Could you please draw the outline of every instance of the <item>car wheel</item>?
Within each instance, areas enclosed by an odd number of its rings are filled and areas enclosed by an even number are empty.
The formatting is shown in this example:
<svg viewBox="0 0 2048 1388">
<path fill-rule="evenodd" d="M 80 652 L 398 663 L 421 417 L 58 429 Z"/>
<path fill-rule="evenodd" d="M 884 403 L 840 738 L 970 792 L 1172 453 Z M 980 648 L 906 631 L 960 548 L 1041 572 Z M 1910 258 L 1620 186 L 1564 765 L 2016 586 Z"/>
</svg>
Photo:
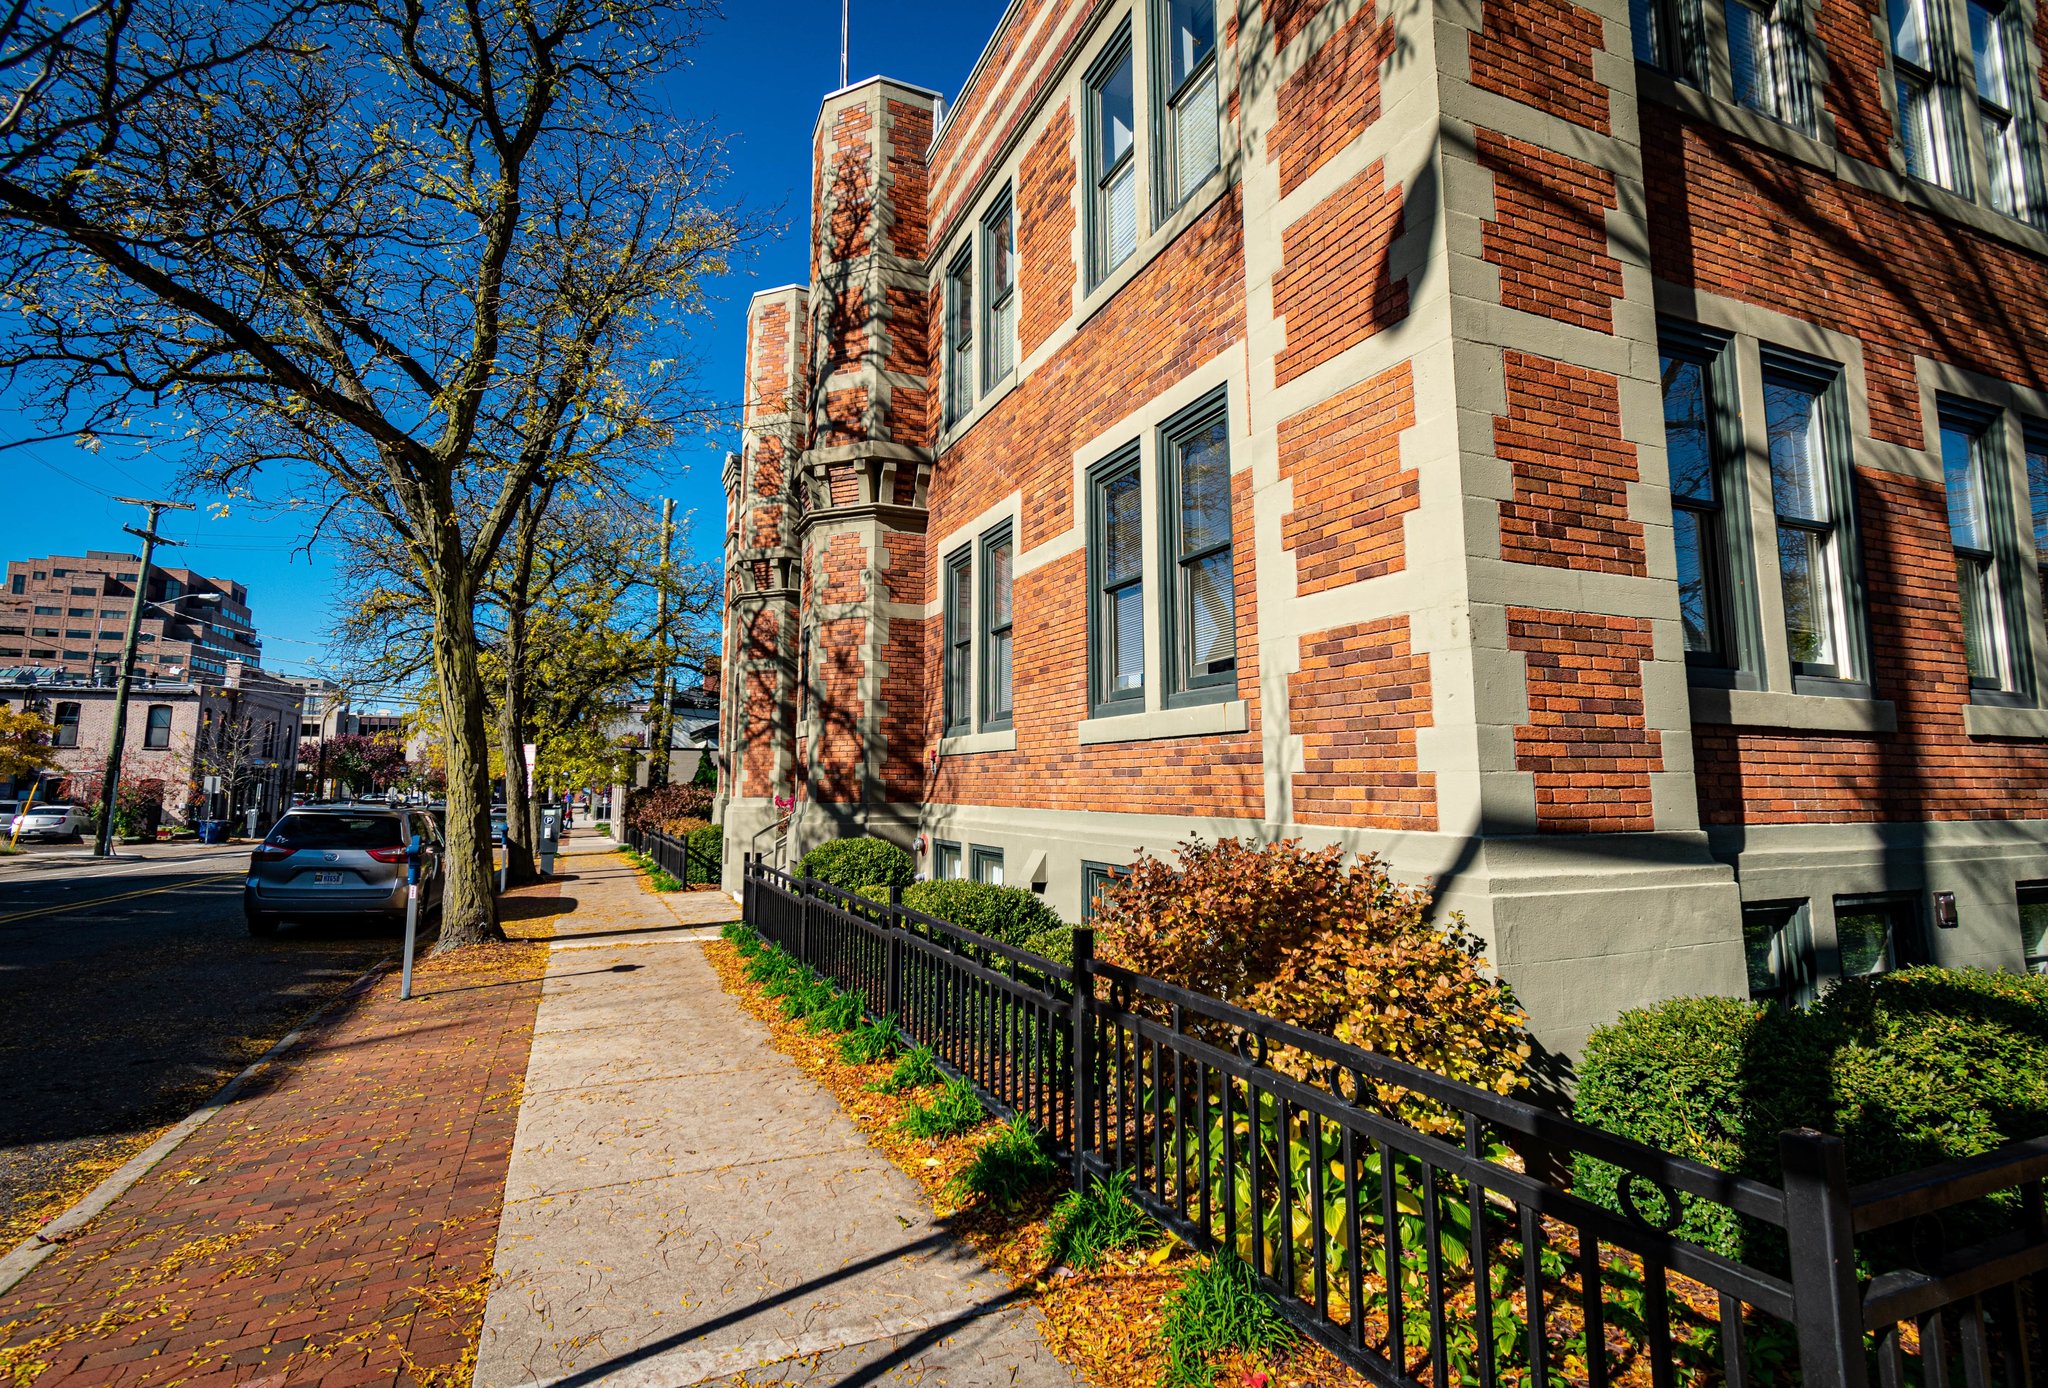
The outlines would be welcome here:
<svg viewBox="0 0 2048 1388">
<path fill-rule="evenodd" d="M 261 938 L 275 936 L 280 921 L 277 916 L 258 912 L 245 912 L 245 920 L 249 936 Z"/>
</svg>

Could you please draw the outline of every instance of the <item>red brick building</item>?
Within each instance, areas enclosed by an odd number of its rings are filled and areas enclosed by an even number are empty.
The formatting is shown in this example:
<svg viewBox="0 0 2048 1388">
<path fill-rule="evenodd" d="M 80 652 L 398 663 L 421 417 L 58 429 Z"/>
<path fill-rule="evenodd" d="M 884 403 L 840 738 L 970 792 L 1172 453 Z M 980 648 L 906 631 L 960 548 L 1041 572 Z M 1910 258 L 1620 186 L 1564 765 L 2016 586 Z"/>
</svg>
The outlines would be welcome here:
<svg viewBox="0 0 2048 1388">
<path fill-rule="evenodd" d="M 1677 992 L 1804 993 L 1826 978 L 1918 960 L 2019 968 L 2047 952 L 2048 645 L 2039 568 L 2048 552 L 2048 184 L 2042 175 L 2044 14 L 2031 1 L 1469 0 L 1422 8 L 1348 0 L 1015 0 L 955 101 L 879 78 L 827 96 L 816 129 L 811 283 L 762 293 L 751 304 L 743 446 L 729 463 L 726 856 L 863 829 L 920 844 L 926 872 L 1002 876 L 1077 919 L 1098 875 L 1192 834 L 1293 835 L 1377 852 L 1462 912 L 1560 1049 L 1626 1005 Z"/>
<path fill-rule="evenodd" d="M 91 550 L 83 556 L 58 556 L 9 562 L 0 592 L 0 666 L 96 677 L 111 685 L 119 663 L 141 560 L 138 554 Z M 216 683 L 226 681 L 232 660 L 258 665 L 262 653 L 243 585 L 181 568 L 152 565 L 138 637 L 136 669 L 148 675 Z"/>
</svg>

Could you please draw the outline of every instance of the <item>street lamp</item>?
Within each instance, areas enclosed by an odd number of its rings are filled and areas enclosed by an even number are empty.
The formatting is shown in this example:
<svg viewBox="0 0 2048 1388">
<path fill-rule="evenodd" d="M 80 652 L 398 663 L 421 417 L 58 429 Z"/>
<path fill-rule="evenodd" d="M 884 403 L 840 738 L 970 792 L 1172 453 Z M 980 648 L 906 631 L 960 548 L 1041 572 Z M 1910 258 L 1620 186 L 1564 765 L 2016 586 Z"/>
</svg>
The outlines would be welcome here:
<svg viewBox="0 0 2048 1388">
<path fill-rule="evenodd" d="M 190 594 L 174 599 L 151 602 L 143 598 L 150 574 L 151 555 L 157 539 L 153 514 L 137 579 L 135 600 L 132 604 L 117 679 L 108 761 L 102 784 L 99 822 L 97 826 L 93 856 L 103 858 L 111 856 L 115 802 L 120 765 L 125 746 L 125 721 L 142 615 L 147 608 L 169 608 L 176 617 L 176 603 L 187 602 L 201 606 L 218 606 L 222 599 L 219 593 Z"/>
</svg>

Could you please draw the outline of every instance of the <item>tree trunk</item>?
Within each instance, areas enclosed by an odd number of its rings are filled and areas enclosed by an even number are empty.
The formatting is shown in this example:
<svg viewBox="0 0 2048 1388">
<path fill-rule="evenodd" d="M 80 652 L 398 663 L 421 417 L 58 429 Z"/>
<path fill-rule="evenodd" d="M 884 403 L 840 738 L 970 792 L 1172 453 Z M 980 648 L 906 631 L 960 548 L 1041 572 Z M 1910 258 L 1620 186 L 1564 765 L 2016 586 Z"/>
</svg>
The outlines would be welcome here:
<svg viewBox="0 0 2048 1388">
<path fill-rule="evenodd" d="M 490 786 L 485 690 L 479 666 L 473 607 L 476 596 L 471 585 L 445 569 L 437 577 L 434 665 L 442 706 L 447 762 L 448 850 L 438 952 L 505 938 L 496 921 L 489 818 Z"/>
</svg>

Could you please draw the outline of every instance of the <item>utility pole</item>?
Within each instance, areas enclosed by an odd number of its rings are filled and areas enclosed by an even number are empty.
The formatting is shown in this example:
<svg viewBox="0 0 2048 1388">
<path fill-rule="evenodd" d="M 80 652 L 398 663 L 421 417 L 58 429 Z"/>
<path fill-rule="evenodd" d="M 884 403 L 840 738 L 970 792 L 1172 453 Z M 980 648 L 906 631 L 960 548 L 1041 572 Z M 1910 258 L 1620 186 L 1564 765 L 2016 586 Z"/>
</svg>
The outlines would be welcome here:
<svg viewBox="0 0 2048 1388">
<path fill-rule="evenodd" d="M 124 525 L 123 530 L 144 540 L 117 680 L 108 758 L 102 784 L 100 814 L 92 856 L 99 858 L 111 857 L 118 776 L 125 745 L 125 723 L 140 624 L 145 607 L 154 549 L 159 544 L 174 546 L 180 542 L 165 539 L 156 533 L 160 515 L 167 510 L 193 510 L 192 504 L 155 500 L 115 497 L 118 502 L 146 507 L 149 520 L 145 530 Z"/>
<path fill-rule="evenodd" d="M 672 655 L 669 627 L 669 578 L 673 531 L 674 499 L 663 498 L 657 606 L 657 631 L 659 643 L 659 665 L 651 715 L 648 785 L 650 789 L 667 785 L 669 780 L 671 729 L 671 695 L 669 683 Z"/>
</svg>

